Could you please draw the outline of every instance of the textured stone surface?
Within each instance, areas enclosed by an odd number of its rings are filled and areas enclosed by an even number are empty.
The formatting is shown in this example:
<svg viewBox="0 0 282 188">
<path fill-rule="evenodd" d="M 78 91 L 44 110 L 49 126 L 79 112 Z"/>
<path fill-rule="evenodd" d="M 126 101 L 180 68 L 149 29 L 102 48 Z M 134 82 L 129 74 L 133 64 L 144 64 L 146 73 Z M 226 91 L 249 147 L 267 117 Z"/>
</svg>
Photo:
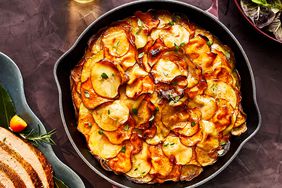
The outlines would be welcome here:
<svg viewBox="0 0 282 188">
<path fill-rule="evenodd" d="M 0 0 L 0 50 L 12 58 L 18 65 L 23 75 L 27 100 L 33 110 L 41 120 L 48 130 L 56 128 L 57 132 L 55 139 L 57 145 L 53 147 L 58 157 L 73 169 L 81 176 L 87 187 L 111 187 L 111 185 L 91 171 L 75 152 L 67 138 L 60 118 L 58 104 L 58 94 L 53 75 L 53 67 L 56 61 L 74 42 L 78 36 L 92 21 L 105 12 L 121 4 L 128 2 L 130 0 L 96 0 L 93 4 L 81 5 L 69 0 Z M 243 46 L 249 58 L 253 68 L 257 85 L 257 96 L 263 119 L 263 124 L 258 134 L 245 145 L 236 159 L 220 174 L 202 187 L 216 187 L 220 188 L 239 187 L 251 188 L 256 187 L 282 187 L 282 171 L 280 167 L 282 163 L 282 51 L 282 45 L 271 42 L 257 34 L 254 29 L 248 26 L 236 9 L 232 0 L 228 6 L 228 0 L 220 1 L 220 19 L 233 33 Z M 203 0 L 182 0 L 204 9 L 209 6 L 209 1 Z"/>
</svg>

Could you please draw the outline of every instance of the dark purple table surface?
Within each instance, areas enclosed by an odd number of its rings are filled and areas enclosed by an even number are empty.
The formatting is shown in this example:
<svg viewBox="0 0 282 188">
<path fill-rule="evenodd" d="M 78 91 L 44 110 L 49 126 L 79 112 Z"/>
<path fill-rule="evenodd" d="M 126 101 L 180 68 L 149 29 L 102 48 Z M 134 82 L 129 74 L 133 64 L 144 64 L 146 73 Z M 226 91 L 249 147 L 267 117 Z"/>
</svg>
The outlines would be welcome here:
<svg viewBox="0 0 282 188">
<path fill-rule="evenodd" d="M 57 129 L 54 139 L 57 145 L 53 147 L 58 157 L 79 174 L 85 183 L 86 187 L 111 188 L 110 184 L 93 172 L 79 157 L 71 145 L 64 131 L 59 113 L 57 88 L 53 75 L 53 68 L 56 61 L 74 42 L 80 33 L 94 20 L 100 15 L 113 8 L 130 0 L 97 0 L 93 3 L 82 6 L 70 0 L 0 0 L 0 50 L 12 58 L 18 65 L 23 75 L 27 100 L 30 106 L 40 119 L 48 130 Z M 244 146 L 238 156 L 227 168 L 216 177 L 201 187 L 229 188 L 234 187 L 282 187 L 282 46 L 262 37 L 251 28 L 241 16 L 232 1 L 222 0 L 219 4 L 219 18 L 231 31 L 239 41 L 247 53 L 253 69 L 256 81 L 258 102 L 262 114 L 263 124 L 257 135 Z M 209 0 L 186 0 L 185 2 L 190 3 L 204 9 L 209 7 Z"/>
</svg>

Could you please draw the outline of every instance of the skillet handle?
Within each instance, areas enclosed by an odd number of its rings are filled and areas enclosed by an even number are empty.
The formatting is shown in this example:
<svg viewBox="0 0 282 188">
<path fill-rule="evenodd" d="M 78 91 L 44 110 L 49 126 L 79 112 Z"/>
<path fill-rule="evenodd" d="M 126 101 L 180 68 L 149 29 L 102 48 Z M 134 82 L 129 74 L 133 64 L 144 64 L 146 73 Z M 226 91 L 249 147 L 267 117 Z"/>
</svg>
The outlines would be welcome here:
<svg viewBox="0 0 282 188">
<path fill-rule="evenodd" d="M 212 3 L 210 7 L 206 10 L 205 11 L 209 13 L 215 17 L 215 18 L 219 19 L 218 8 L 218 0 L 212 0 Z"/>
</svg>

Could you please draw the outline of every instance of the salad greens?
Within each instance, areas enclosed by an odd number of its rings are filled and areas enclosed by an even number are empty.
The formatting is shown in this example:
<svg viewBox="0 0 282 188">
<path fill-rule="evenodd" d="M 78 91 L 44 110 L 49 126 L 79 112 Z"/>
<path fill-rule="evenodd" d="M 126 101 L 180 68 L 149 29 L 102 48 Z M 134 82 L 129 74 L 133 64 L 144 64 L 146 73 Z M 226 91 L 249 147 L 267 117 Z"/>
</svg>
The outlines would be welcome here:
<svg viewBox="0 0 282 188">
<path fill-rule="evenodd" d="M 281 18 L 282 6 L 282 0 L 241 0 L 240 3 L 243 11 L 257 27 L 265 31 L 272 33 L 275 37 L 275 38 L 281 42 L 282 42 L 282 29 L 281 22 L 282 16 Z"/>
</svg>

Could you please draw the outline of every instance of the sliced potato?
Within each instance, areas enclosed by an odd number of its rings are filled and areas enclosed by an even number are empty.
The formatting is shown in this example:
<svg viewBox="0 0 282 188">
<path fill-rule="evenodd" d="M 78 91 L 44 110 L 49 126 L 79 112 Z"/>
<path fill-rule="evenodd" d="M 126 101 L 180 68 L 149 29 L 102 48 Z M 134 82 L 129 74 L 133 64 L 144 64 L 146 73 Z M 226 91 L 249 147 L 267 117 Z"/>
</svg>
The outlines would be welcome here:
<svg viewBox="0 0 282 188">
<path fill-rule="evenodd" d="M 158 176 L 157 174 L 157 178 L 154 179 L 154 181 L 156 181 L 158 183 L 162 183 L 166 181 L 179 181 L 181 172 L 181 169 L 182 165 L 178 165 L 176 164 L 174 165 L 173 166 L 173 167 L 170 173 L 166 177 Z"/>
<path fill-rule="evenodd" d="M 237 127 L 241 125 L 246 122 L 247 116 L 242 110 L 239 110 L 239 112 L 237 116 L 236 117 L 236 121 L 234 127 Z"/>
<path fill-rule="evenodd" d="M 135 11 L 135 16 L 139 19 L 141 23 L 140 23 L 137 25 L 143 28 L 141 29 L 145 29 L 148 30 L 149 33 L 152 29 L 157 27 L 159 23 L 159 21 L 150 11 L 148 12 L 142 13 L 144 12 L 138 11 L 136 13 Z"/>
<path fill-rule="evenodd" d="M 81 97 L 82 101 L 87 108 L 92 109 L 93 109 L 102 104 L 108 102 L 112 101 L 112 100 L 105 98 L 101 97 L 98 95 L 97 95 L 92 86 L 91 80 L 89 78 L 88 80 L 83 83 L 82 82 L 81 89 Z"/>
<path fill-rule="evenodd" d="M 167 157 L 171 158 L 172 156 L 175 157 L 176 163 L 177 164 L 184 165 L 188 163 L 191 160 L 192 156 L 192 148 L 186 146 L 181 143 L 179 138 L 175 136 L 167 136 L 162 146 L 162 149 L 164 153 Z"/>
<path fill-rule="evenodd" d="M 127 84 L 131 84 L 137 79 L 141 77 L 144 77 L 148 75 L 148 73 L 137 64 L 135 64 L 135 65 L 127 70 L 126 73 L 129 77 L 129 82 L 128 80 Z"/>
<path fill-rule="evenodd" d="M 212 96 L 212 97 L 224 99 L 228 101 L 230 101 L 229 102 L 233 108 L 236 108 L 238 102 L 237 91 L 232 88 L 233 87 L 229 85 L 222 81 L 214 80 L 209 80 L 207 81 L 208 87 L 205 92 L 205 94 Z"/>
<path fill-rule="evenodd" d="M 109 142 L 107 138 L 103 135 L 103 131 L 94 123 L 91 128 L 90 135 L 88 143 L 88 145 L 92 154 L 98 156 L 99 158 L 106 159 L 112 158 L 116 156 L 120 151 L 122 149 L 122 145 L 116 145 Z"/>
<path fill-rule="evenodd" d="M 230 69 L 229 71 L 226 67 L 217 67 L 219 68 L 215 68 L 212 72 L 205 73 L 204 78 L 205 76 L 206 80 L 219 80 L 224 82 L 234 87 L 236 87 L 237 82 L 236 79 L 232 73 Z"/>
<path fill-rule="evenodd" d="M 189 122 L 184 126 L 186 127 L 181 128 L 177 128 L 173 130 L 174 132 L 188 137 L 193 135 L 199 131 L 199 124 L 195 122 Z"/>
<path fill-rule="evenodd" d="M 144 76 L 146 77 L 139 78 L 133 82 L 133 83 L 126 86 L 126 95 L 130 98 L 135 98 L 143 94 L 148 93 L 152 94 L 154 91 L 154 85 L 153 80 L 149 77 L 151 76 Z"/>
<path fill-rule="evenodd" d="M 99 107 L 93 112 L 93 116 L 95 121 L 98 125 L 100 127 L 104 130 L 109 131 L 114 131 L 118 129 L 120 125 L 125 123 L 128 119 L 129 115 L 129 110 L 126 105 L 125 105 L 119 100 L 117 100 L 113 102 L 113 103 Z"/>
<path fill-rule="evenodd" d="M 91 75 L 91 71 L 94 64 L 98 62 L 104 58 L 104 53 L 101 49 L 101 51 L 97 52 L 97 54 L 95 54 L 88 59 L 86 61 L 84 65 L 83 66 L 82 72 L 81 75 L 81 81 L 82 83 L 89 79 Z"/>
<path fill-rule="evenodd" d="M 151 155 L 151 162 L 152 166 L 150 172 L 150 174 L 157 174 L 164 177 L 168 175 L 169 175 L 170 171 L 171 172 L 173 165 L 169 160 L 164 154 L 160 146 L 149 146 L 149 150 Z"/>
<path fill-rule="evenodd" d="M 199 175 L 203 170 L 203 168 L 195 165 L 186 165 L 182 167 L 181 172 L 180 180 L 183 181 L 190 181 Z"/>
<path fill-rule="evenodd" d="M 109 51 L 109 52 L 112 56 L 119 57 L 123 56 L 128 52 L 130 45 L 129 41 L 128 41 L 126 32 L 125 31 L 122 27 L 118 27 L 111 27 L 107 29 L 103 35 L 102 41 L 105 48 L 106 47 Z"/>
<path fill-rule="evenodd" d="M 72 87 L 72 98 L 73 104 L 75 108 L 76 112 L 77 113 L 81 103 L 82 103 L 81 97 L 80 95 L 76 90 L 76 86 L 75 83 Z"/>
<path fill-rule="evenodd" d="M 149 174 L 147 174 L 147 175 L 143 177 L 133 178 L 127 177 L 134 182 L 139 183 L 149 183 L 153 180 L 153 176 L 152 176 Z"/>
<path fill-rule="evenodd" d="M 202 140 L 203 136 L 202 130 L 201 132 L 200 129 L 197 133 L 189 137 L 181 135 L 179 137 L 181 142 L 186 146 L 190 147 L 194 146 Z"/>
<path fill-rule="evenodd" d="M 139 109 L 131 109 L 132 113 L 132 116 L 136 123 L 136 128 L 143 129 L 144 129 L 145 124 L 149 123 L 149 119 L 150 119 L 153 113 L 153 111 L 149 108 L 150 102 L 145 100 L 143 100 L 138 108 Z"/>
<path fill-rule="evenodd" d="M 169 134 L 170 130 L 166 128 L 163 124 L 161 120 L 161 113 L 159 112 L 158 111 L 155 115 L 154 122 L 156 126 L 157 130 L 157 131 L 154 137 L 152 138 L 148 138 L 147 137 L 146 142 L 151 145 L 156 145 L 162 142 L 168 134 Z"/>
<path fill-rule="evenodd" d="M 132 167 L 130 171 L 125 174 L 133 178 L 137 178 L 146 176 L 149 172 L 151 168 L 151 164 L 148 161 L 148 159 L 150 155 L 149 151 L 148 146 L 145 142 L 143 142 L 143 146 L 141 152 L 137 153 L 137 154 L 132 156 Z"/>
<path fill-rule="evenodd" d="M 183 59 L 173 52 L 168 52 L 163 55 L 153 67 L 151 72 L 154 78 L 155 82 L 161 82 L 168 83 L 178 76 L 188 76 L 187 65 Z"/>
<path fill-rule="evenodd" d="M 206 95 L 197 95 L 193 100 L 188 103 L 188 107 L 193 108 L 197 107 L 199 108 L 202 115 L 202 119 L 207 120 L 208 120 L 213 117 L 217 109 L 217 105 L 215 99 Z"/>
<path fill-rule="evenodd" d="M 173 25 L 163 29 L 157 29 L 152 31 L 151 34 L 152 39 L 156 40 L 157 38 L 161 38 L 164 42 L 167 47 L 172 48 L 176 46 L 180 46 L 181 47 L 188 43 L 189 41 L 190 34 L 186 29 L 186 28 L 178 24 L 173 24 Z"/>
<path fill-rule="evenodd" d="M 196 147 L 195 151 L 196 151 L 197 156 L 197 160 L 201 165 L 202 166 L 207 166 L 212 164 L 216 162 L 217 158 L 217 152 L 209 153 L 206 151 L 200 148 Z"/>
<path fill-rule="evenodd" d="M 133 153 L 133 155 L 138 153 L 142 150 L 143 140 L 142 141 L 141 137 L 139 137 L 137 132 L 136 132 L 134 128 L 132 135 L 130 139 L 130 142 L 133 147 L 132 155 Z"/>
<path fill-rule="evenodd" d="M 104 131 L 104 135 L 108 138 L 111 143 L 116 144 L 122 144 L 123 142 L 124 141 L 130 139 L 131 135 L 132 135 L 132 131 L 134 127 L 134 125 L 129 125 L 129 123 L 125 123 L 125 124 L 121 126 L 115 131 Z"/>
<path fill-rule="evenodd" d="M 216 128 L 218 132 L 220 132 L 224 130 L 229 126 L 232 125 L 233 128 L 237 114 L 236 115 L 234 114 L 235 112 L 233 108 L 228 101 L 227 101 L 223 99 L 217 99 L 218 109 L 214 116 L 213 117 L 211 121 L 216 125 Z"/>
<path fill-rule="evenodd" d="M 115 66 L 109 62 L 105 61 L 101 61 L 99 62 L 94 64 L 92 68 L 91 75 L 91 79 L 92 85 L 94 89 L 97 94 L 103 97 L 110 98 L 115 98 L 118 94 L 118 90 L 121 83 L 121 77 L 119 72 Z"/>
<path fill-rule="evenodd" d="M 137 49 L 142 48 L 145 46 L 148 40 L 148 37 L 147 32 L 142 26 L 142 21 L 135 17 L 132 17 L 127 20 L 128 22 L 131 26 L 131 33 L 135 38 L 135 45 Z"/>
<path fill-rule="evenodd" d="M 243 123 L 243 124 L 239 126 L 232 129 L 231 134 L 236 136 L 240 136 L 242 134 L 247 131 L 247 127 L 246 123 Z"/>
<path fill-rule="evenodd" d="M 108 165 L 111 169 L 115 171 L 115 172 L 124 173 L 128 172 L 132 168 L 131 159 L 131 152 L 133 148 L 130 144 L 130 143 L 125 144 L 127 145 L 123 145 L 118 155 L 112 159 L 109 160 Z"/>
<path fill-rule="evenodd" d="M 102 39 L 101 41 L 102 37 L 101 36 L 98 38 L 94 38 L 94 40 L 92 40 L 89 46 L 91 49 L 90 51 L 94 54 L 95 54 L 102 50 Z"/>
<path fill-rule="evenodd" d="M 95 124 L 94 120 L 91 114 L 91 111 L 86 108 L 82 102 L 79 109 L 78 124 L 77 129 L 85 136 L 86 140 L 88 140 L 90 131 L 93 124 Z"/>
<path fill-rule="evenodd" d="M 189 112 L 185 109 L 180 107 L 176 107 L 167 105 L 162 109 L 161 114 L 161 119 L 164 125 L 170 130 L 172 130 L 176 128 L 184 128 L 189 122 L 188 120 L 190 116 L 189 117 Z"/>
</svg>

